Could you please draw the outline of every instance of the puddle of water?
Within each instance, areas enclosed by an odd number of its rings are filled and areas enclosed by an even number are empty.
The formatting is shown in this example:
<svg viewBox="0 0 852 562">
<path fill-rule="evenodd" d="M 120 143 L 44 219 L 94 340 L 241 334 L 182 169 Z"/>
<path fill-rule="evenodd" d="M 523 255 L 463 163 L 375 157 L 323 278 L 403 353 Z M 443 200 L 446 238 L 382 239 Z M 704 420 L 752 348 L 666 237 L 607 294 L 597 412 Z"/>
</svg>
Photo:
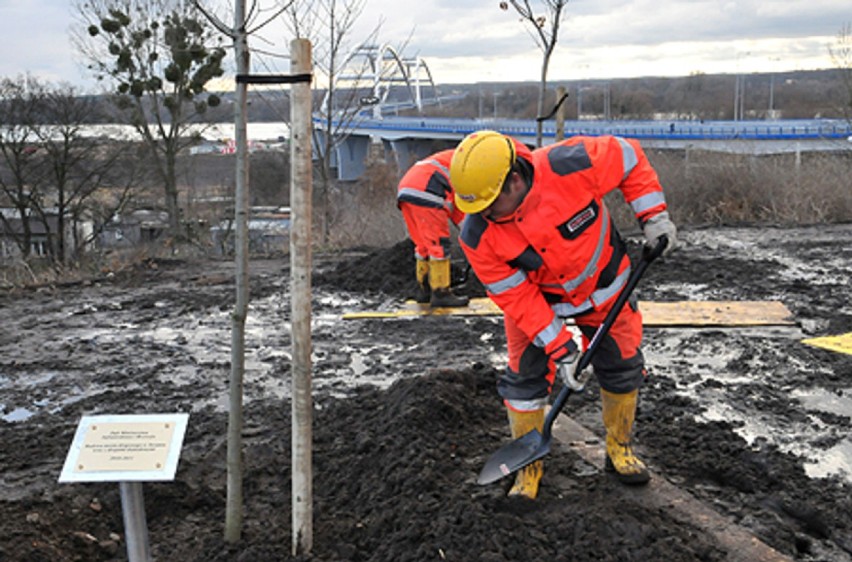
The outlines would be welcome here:
<svg viewBox="0 0 852 562">
<path fill-rule="evenodd" d="M 673 379 L 680 393 L 703 405 L 706 411 L 696 418 L 700 421 L 725 421 L 737 424 L 736 433 L 750 443 L 761 437 L 786 452 L 798 455 L 807 460 L 804 468 L 810 477 L 842 476 L 852 481 L 852 438 L 847 438 L 830 449 L 821 449 L 812 445 L 829 435 L 830 428 L 817 417 L 816 412 L 827 412 L 835 415 L 852 416 L 852 391 L 838 393 L 819 388 L 790 390 L 790 396 L 803 404 L 806 411 L 810 411 L 809 419 L 803 423 L 790 424 L 789 420 L 782 420 L 736 405 L 740 402 L 730 400 L 729 394 L 753 382 L 755 376 L 768 376 L 758 368 L 748 373 L 730 371 L 727 367 L 737 356 L 726 351 L 726 346 L 716 338 L 703 342 L 700 330 L 681 329 L 677 331 L 662 329 L 650 334 L 644 349 L 648 364 L 657 375 Z M 799 327 L 756 327 L 745 329 L 729 330 L 731 337 L 750 337 L 799 340 L 802 334 Z M 690 365 L 688 380 L 680 376 L 685 363 Z M 708 380 L 723 386 L 706 386 Z"/>
<path fill-rule="evenodd" d="M 852 481 L 852 438 L 848 437 L 829 449 L 819 450 L 809 446 L 810 439 L 819 436 L 824 425 L 815 418 L 809 423 L 798 424 L 794 427 L 786 427 L 783 435 L 774 434 L 772 428 L 779 427 L 777 423 L 738 411 L 721 400 L 710 404 L 702 414 L 695 418 L 699 421 L 724 421 L 739 425 L 734 431 L 751 445 L 756 439 L 761 438 L 773 443 L 783 451 L 800 456 L 805 459 L 804 467 L 807 475 L 814 478 L 833 476 L 842 476 Z M 848 409 L 846 414 L 835 412 L 844 415 L 848 415 Z"/>
<path fill-rule="evenodd" d="M 813 478 L 818 478 L 841 474 L 845 475 L 847 479 L 852 480 L 852 440 L 848 437 L 837 445 L 827 450 L 821 452 L 818 460 L 809 459 L 804 465 L 806 474 Z"/>
<path fill-rule="evenodd" d="M 351 356 L 351 360 L 350 367 L 354 373 L 355 377 L 359 377 L 365 374 L 369 368 L 369 366 L 365 360 L 364 356 L 362 354 L 354 353 Z"/>
<path fill-rule="evenodd" d="M 841 442 L 829 449 L 820 452 L 820 459 L 809 459 L 805 466 L 806 473 L 812 477 L 825 477 L 837 474 L 844 474 L 852 480 L 852 437 L 847 437 Z M 808 410 L 820 411 L 842 416 L 852 416 L 852 392 L 835 392 L 820 388 L 812 388 L 810 389 L 797 389 L 791 392 L 791 396 L 802 402 Z"/>
<path fill-rule="evenodd" d="M 806 409 L 826 412 L 838 415 L 852 417 L 852 392 L 839 393 L 820 388 L 812 388 L 810 389 L 796 389 L 791 392 L 791 396 L 797 399 L 803 403 Z"/>
<path fill-rule="evenodd" d="M 88 396 L 88 394 L 83 392 L 81 388 L 74 389 L 80 393 L 69 397 L 67 397 L 57 402 L 53 403 L 47 400 L 43 401 L 45 406 L 53 405 L 47 412 L 51 414 L 55 414 L 60 412 L 67 406 L 82 400 Z"/>
<path fill-rule="evenodd" d="M 163 370 L 158 373 L 157 378 L 161 381 L 178 386 L 182 386 L 193 385 L 197 383 L 199 376 L 197 367 L 193 365 L 177 365 L 167 370 Z"/>
<path fill-rule="evenodd" d="M 24 388 L 30 388 L 44 385 L 52 380 L 58 374 L 52 371 L 39 374 L 31 373 L 18 377 L 14 382 L 9 378 L 4 377 L 0 378 L 0 389 L 6 389 L 14 387 L 17 389 Z"/>
<path fill-rule="evenodd" d="M 703 422 L 726 422 L 740 426 L 734 431 L 745 439 L 750 445 L 759 437 L 768 438 L 764 421 L 752 416 L 747 416 L 724 402 L 716 402 L 707 406 L 703 413 L 696 416 L 697 420 Z"/>
<path fill-rule="evenodd" d="M 663 292 L 671 292 L 676 293 L 681 296 L 684 300 L 702 300 L 706 298 L 707 290 L 707 284 L 675 283 L 662 283 L 656 287 L 656 290 Z"/>
<path fill-rule="evenodd" d="M 2 418 L 4 421 L 12 423 L 24 421 L 35 415 L 35 412 L 25 408 L 18 407 L 8 413 L 3 415 Z"/>
<path fill-rule="evenodd" d="M 85 392 L 78 386 L 68 390 L 69 394 L 66 395 L 61 399 L 42 398 L 34 401 L 30 407 L 19 407 L 2 416 L 2 419 L 8 422 L 16 422 L 25 421 L 40 412 L 46 412 L 51 415 L 59 413 L 67 406 L 75 403 L 91 395 L 91 393 Z M 0 411 L 4 408 L 0 405 Z"/>
</svg>

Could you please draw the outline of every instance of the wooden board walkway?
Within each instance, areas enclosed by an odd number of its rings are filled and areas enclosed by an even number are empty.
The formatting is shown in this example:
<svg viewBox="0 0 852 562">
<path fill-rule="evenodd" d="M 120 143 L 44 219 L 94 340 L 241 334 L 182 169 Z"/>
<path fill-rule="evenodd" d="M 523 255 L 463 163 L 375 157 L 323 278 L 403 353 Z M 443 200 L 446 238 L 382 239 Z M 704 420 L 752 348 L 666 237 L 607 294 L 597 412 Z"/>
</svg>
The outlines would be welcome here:
<svg viewBox="0 0 852 562">
<path fill-rule="evenodd" d="M 776 301 L 686 301 L 668 302 L 640 301 L 639 305 L 646 326 L 691 326 L 695 327 L 708 326 L 762 326 L 795 325 L 792 314 L 783 303 Z M 433 308 L 408 300 L 401 308 L 387 311 L 368 311 L 347 313 L 342 316 L 346 320 L 383 318 L 390 319 L 423 316 L 502 316 L 502 312 L 488 297 L 472 299 L 467 307 L 451 308 Z"/>
<path fill-rule="evenodd" d="M 662 476 L 654 474 L 653 467 L 649 467 L 652 473 L 652 480 L 647 486 L 637 487 L 623 486 L 623 496 L 626 501 L 633 501 L 649 509 L 665 512 L 677 520 L 694 526 L 704 531 L 721 548 L 727 552 L 726 560 L 730 562 L 749 562 L 792 561 L 792 559 L 769 546 L 742 527 L 737 525 L 685 491 L 668 482 Z M 595 467 L 602 467 L 604 463 L 605 447 L 595 434 L 563 413 L 558 416 L 553 428 L 553 436 L 563 446 L 576 453 L 586 462 Z"/>
</svg>

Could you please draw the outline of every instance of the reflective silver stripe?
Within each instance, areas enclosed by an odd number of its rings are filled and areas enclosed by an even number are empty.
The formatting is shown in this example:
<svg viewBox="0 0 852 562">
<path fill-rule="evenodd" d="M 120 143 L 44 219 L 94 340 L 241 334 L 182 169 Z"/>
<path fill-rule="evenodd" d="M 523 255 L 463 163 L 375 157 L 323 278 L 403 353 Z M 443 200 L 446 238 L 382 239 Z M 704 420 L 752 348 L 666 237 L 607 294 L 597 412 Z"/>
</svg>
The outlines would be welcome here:
<svg viewBox="0 0 852 562">
<path fill-rule="evenodd" d="M 617 276 L 615 280 L 609 286 L 597 290 L 592 293 L 590 300 L 597 306 L 608 300 L 619 292 L 626 282 L 632 269 L 629 266 L 624 272 Z"/>
<path fill-rule="evenodd" d="M 665 198 L 663 192 L 655 192 L 643 196 L 630 203 L 633 212 L 637 215 L 647 210 L 662 204 L 665 204 Z"/>
<path fill-rule="evenodd" d="M 622 179 L 625 179 L 638 163 L 638 159 L 634 147 L 624 139 L 620 137 L 615 137 L 621 145 L 622 149 L 622 153 L 624 173 Z"/>
<path fill-rule="evenodd" d="M 430 258 L 428 256 L 424 256 L 420 254 L 415 250 L 415 259 L 421 261 L 426 261 Z"/>
<path fill-rule="evenodd" d="M 428 159 L 417 162 L 418 165 L 432 165 L 447 176 L 449 176 L 449 170 L 438 161 L 434 159 Z"/>
<path fill-rule="evenodd" d="M 562 284 L 562 288 L 567 292 L 571 292 L 579 286 L 596 272 L 599 260 L 609 236 L 610 221 L 607 208 L 602 205 L 602 212 L 599 219 L 602 223 L 600 234 L 597 246 L 592 257 L 583 272 L 577 277 Z"/>
<path fill-rule="evenodd" d="M 557 303 L 552 306 L 552 309 L 556 315 L 562 318 L 566 318 L 578 315 L 591 309 L 593 305 L 590 299 L 588 299 L 576 306 L 569 303 Z"/>
<path fill-rule="evenodd" d="M 494 295 L 498 295 L 502 293 L 518 286 L 527 280 L 527 276 L 522 270 L 517 270 L 508 277 L 494 283 L 485 284 L 485 288 Z"/>
<path fill-rule="evenodd" d="M 554 304 L 551 308 L 558 317 L 563 318 L 567 318 L 581 314 L 606 301 L 619 292 L 626 282 L 629 276 L 631 271 L 629 266 L 622 274 L 618 275 L 614 281 L 608 286 L 594 291 L 591 296 L 579 305 L 574 305 L 563 302 Z"/>
<path fill-rule="evenodd" d="M 558 317 L 555 317 L 550 324 L 536 335 L 533 342 L 538 347 L 544 348 L 556 338 L 560 333 L 564 326 L 564 322 Z"/>
<path fill-rule="evenodd" d="M 542 398 L 525 400 L 515 399 L 506 399 L 506 403 L 515 410 L 523 412 L 527 412 L 539 410 L 545 408 L 548 402 L 547 396 Z"/>
<path fill-rule="evenodd" d="M 399 189 L 397 197 L 399 200 L 404 198 L 406 202 L 412 203 L 416 205 L 416 201 L 422 201 L 429 204 L 429 206 L 439 206 L 446 207 L 447 203 L 444 198 L 418 189 L 406 187 Z"/>
</svg>

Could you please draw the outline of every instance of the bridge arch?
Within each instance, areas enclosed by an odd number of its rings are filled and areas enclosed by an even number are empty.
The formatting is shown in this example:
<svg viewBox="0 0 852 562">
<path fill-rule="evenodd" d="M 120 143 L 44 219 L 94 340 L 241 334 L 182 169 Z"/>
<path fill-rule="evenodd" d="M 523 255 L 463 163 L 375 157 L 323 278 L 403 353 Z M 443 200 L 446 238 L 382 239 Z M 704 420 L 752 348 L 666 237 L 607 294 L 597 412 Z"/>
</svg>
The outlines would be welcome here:
<svg viewBox="0 0 852 562">
<path fill-rule="evenodd" d="M 378 44 L 368 41 L 357 46 L 344 58 L 333 84 L 335 91 L 349 90 L 357 94 L 357 111 L 377 118 L 396 109 L 413 107 L 422 112 L 424 100 L 440 103 L 435 84 L 426 61 L 419 57 L 404 57 L 390 44 Z M 431 86 L 432 98 L 425 98 L 423 94 L 424 86 Z M 329 93 L 328 91 L 322 107 L 326 107 Z M 352 110 L 350 98 L 347 103 L 351 106 L 343 109 Z M 401 97 L 400 90 L 406 94 Z"/>
</svg>

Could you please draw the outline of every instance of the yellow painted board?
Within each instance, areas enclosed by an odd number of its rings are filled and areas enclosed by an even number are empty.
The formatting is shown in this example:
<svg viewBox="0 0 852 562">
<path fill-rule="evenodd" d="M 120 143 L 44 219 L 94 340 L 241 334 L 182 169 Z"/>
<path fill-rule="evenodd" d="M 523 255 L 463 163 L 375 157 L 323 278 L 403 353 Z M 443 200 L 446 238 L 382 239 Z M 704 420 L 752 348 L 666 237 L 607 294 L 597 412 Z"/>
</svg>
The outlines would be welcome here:
<svg viewBox="0 0 852 562">
<path fill-rule="evenodd" d="M 846 334 L 814 338 L 803 340 L 804 343 L 825 349 L 852 355 L 852 332 Z"/>
<path fill-rule="evenodd" d="M 402 308 L 388 311 L 368 311 L 348 313 L 343 315 L 343 319 L 393 318 L 398 318 L 416 316 L 489 316 L 502 315 L 502 311 L 488 297 L 471 299 L 467 307 L 438 308 L 432 308 L 427 304 L 419 304 L 412 300 L 406 301 Z"/>
<path fill-rule="evenodd" d="M 645 325 L 652 326 L 748 326 L 771 325 L 795 325 L 791 311 L 780 301 L 690 301 L 668 302 L 640 301 L 640 310 L 642 311 Z M 389 311 L 370 311 L 343 314 L 343 319 L 390 318 L 399 318 L 415 316 L 487 316 L 502 315 L 502 311 L 488 298 L 473 298 L 467 307 L 431 309 L 427 304 L 419 304 L 413 301 L 406 301 L 402 308 Z"/>
</svg>

